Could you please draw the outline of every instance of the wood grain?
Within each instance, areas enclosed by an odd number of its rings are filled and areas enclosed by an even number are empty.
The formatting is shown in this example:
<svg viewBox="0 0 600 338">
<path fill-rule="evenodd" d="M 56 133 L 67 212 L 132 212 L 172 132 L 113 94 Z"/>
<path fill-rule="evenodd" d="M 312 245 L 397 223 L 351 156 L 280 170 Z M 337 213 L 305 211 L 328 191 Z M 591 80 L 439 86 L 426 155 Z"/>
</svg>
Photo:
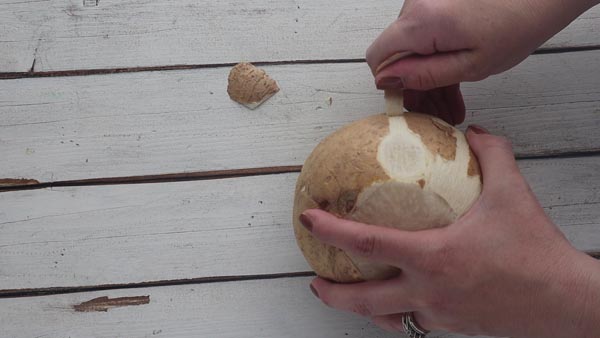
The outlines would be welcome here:
<svg viewBox="0 0 600 338">
<path fill-rule="evenodd" d="M 402 335 L 386 333 L 359 316 L 340 312 L 326 307 L 310 293 L 308 286 L 311 278 L 292 278 L 264 281 L 253 281 L 117 290 L 37 297 L 0 299 L 0 333 L 3 337 L 20 338 L 42 337 L 47 338 L 82 337 L 110 338 L 117 337 L 139 338 L 154 337 L 186 338 L 207 337 L 232 338 L 310 338 L 319 337 L 336 338 L 379 338 L 406 337 Z M 71 306 L 100 297 L 128 297 L 150 295 L 150 304 L 112 309 L 107 312 L 75 312 Z M 462 338 L 467 336 L 451 334 L 432 333 L 427 337 Z"/>
<path fill-rule="evenodd" d="M 144 1 L 100 0 L 97 6 L 87 6 L 81 1 L 0 1 L 0 72 L 54 71 L 58 70 L 118 68 L 172 65 L 233 63 L 244 61 L 321 60 L 363 58 L 366 49 L 375 37 L 397 17 L 402 1 L 382 0 L 375 2 L 336 0 L 331 1 L 307 0 L 285 1 L 272 0 L 226 1 L 204 1 L 183 0 L 175 2 L 167 0 Z M 600 8 L 595 7 L 545 44 L 544 48 L 600 46 Z"/>
<path fill-rule="evenodd" d="M 8 80 L 0 81 L 0 162 L 0 178 L 28 178 L 42 182 L 230 170 L 261 167 L 300 166 L 319 141 L 342 125 L 384 110 L 383 94 L 374 89 L 368 66 L 361 64 L 285 65 L 265 68 L 277 80 L 282 90 L 257 110 L 249 111 L 228 98 L 226 91 L 228 68 L 93 76 Z M 481 82 L 464 84 L 463 89 L 468 109 L 468 122 L 480 124 L 513 140 L 517 156 L 533 156 L 600 151 L 600 55 L 600 51 L 533 56 L 512 71 Z"/>
<path fill-rule="evenodd" d="M 98 285 L 209 277 L 301 272 L 310 270 L 296 246 L 291 224 L 292 201 L 297 173 L 203 181 L 109 186 L 71 187 L 0 193 L 0 290 Z M 562 230 L 580 250 L 600 251 L 600 156 L 576 158 L 524 160 L 518 162 L 549 215 L 560 225 Z"/>
</svg>

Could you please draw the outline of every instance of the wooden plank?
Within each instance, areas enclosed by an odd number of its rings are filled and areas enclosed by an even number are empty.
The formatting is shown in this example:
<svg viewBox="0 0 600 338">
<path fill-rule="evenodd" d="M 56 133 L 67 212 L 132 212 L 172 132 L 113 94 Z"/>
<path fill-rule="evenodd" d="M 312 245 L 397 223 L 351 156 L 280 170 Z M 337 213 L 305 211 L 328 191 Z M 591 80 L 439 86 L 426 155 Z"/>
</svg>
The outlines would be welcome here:
<svg viewBox="0 0 600 338">
<path fill-rule="evenodd" d="M 99 1 L 6 1 L 0 1 L 0 72 L 53 71 L 76 69 L 92 69 L 146 67 L 182 64 L 208 64 L 235 63 L 243 60 L 254 61 L 322 60 L 363 58 L 366 49 L 372 41 L 398 14 L 403 1 L 381 0 L 376 3 L 355 0 L 351 1 L 341 0 L 326 1 L 312 0 L 281 1 L 275 0 L 253 0 L 241 2 L 234 0 L 218 1 L 168 0 L 146 1 L 105 0 Z M 547 43 L 544 48 L 600 46 L 600 8 L 595 7 Z"/>
<path fill-rule="evenodd" d="M 206 181 L 114 186 L 59 188 L 5 193 L 0 194 L 1 215 L 0 229 L 0 290 L 4 289 L 105 284 L 122 282 L 127 283 L 157 280 L 226 275 L 262 274 L 310 270 L 297 249 L 291 228 L 292 189 L 297 173 L 269 176 Z M 20 279 L 30 281 L 20 285 L 14 283 Z"/>
<path fill-rule="evenodd" d="M 309 292 L 310 277 L 272 280 L 173 286 L 138 289 L 127 289 L 25 298 L 0 299 L 0 333 L 4 337 L 18 338 L 23 337 L 63 338 L 68 337 L 162 337 L 185 338 L 208 337 L 233 338 L 278 337 L 310 338 L 319 337 L 365 338 L 406 337 L 402 335 L 387 333 L 357 315 L 338 312 L 323 305 Z M 121 307 L 102 312 L 75 312 L 72 306 L 100 297 L 126 297 L 148 295 L 151 301 L 146 305 Z M 439 334 L 431 333 L 431 337 L 459 338 L 464 336 L 452 334 Z"/>
<path fill-rule="evenodd" d="M 71 187 L 0 193 L 0 290 L 115 284 L 221 276 L 290 273 L 310 270 L 296 246 L 291 224 L 291 215 L 296 173 L 203 181 L 132 185 Z M 576 158 L 521 160 L 520 165 L 542 204 L 572 242 L 581 250 L 600 252 L 600 156 Z"/>
<path fill-rule="evenodd" d="M 328 134 L 347 123 L 384 110 L 382 94 L 373 88 L 372 77 L 365 63 L 349 64 L 288 65 L 266 67 L 282 88 L 281 92 L 255 111 L 250 111 L 230 100 L 226 92 L 228 68 L 92 76 L 28 79 L 0 81 L 0 165 L 0 178 L 23 178 L 46 182 L 95 178 L 194 172 L 277 166 L 301 165 L 315 145 Z M 531 156 L 596 151 L 600 149 L 600 51 L 533 56 L 514 70 L 478 83 L 464 84 L 465 99 L 469 108 L 468 122 L 480 124 L 511 139 L 519 156 Z"/>
</svg>

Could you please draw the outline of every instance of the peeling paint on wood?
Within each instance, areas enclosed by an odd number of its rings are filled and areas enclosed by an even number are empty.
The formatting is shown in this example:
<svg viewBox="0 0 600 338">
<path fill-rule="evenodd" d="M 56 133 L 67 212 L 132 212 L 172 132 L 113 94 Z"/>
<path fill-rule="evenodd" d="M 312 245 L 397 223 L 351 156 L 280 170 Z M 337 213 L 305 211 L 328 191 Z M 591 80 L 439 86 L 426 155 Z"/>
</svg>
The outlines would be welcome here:
<svg viewBox="0 0 600 338">
<path fill-rule="evenodd" d="M 150 300 L 150 296 L 121 297 L 112 299 L 106 296 L 102 297 L 99 297 L 73 306 L 74 310 L 78 312 L 107 312 L 109 309 L 118 307 L 133 306 L 149 304 Z"/>
<path fill-rule="evenodd" d="M 39 184 L 40 182 L 34 179 L 29 179 L 21 178 L 17 179 L 7 178 L 2 178 L 4 179 L 0 179 L 0 187 L 18 186 L 27 185 L 32 185 Z"/>
</svg>

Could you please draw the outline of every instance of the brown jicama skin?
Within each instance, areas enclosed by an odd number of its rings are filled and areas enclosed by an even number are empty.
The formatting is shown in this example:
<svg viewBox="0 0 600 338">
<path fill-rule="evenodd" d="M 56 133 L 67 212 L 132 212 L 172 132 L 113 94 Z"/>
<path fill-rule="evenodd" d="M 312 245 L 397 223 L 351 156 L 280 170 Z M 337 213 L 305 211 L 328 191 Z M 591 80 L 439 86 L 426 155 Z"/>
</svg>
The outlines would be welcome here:
<svg viewBox="0 0 600 338">
<path fill-rule="evenodd" d="M 264 70 L 260 69 L 249 63 L 240 63 L 231 69 L 228 79 L 228 86 L 227 90 L 231 99 L 251 109 L 255 109 L 280 90 L 275 80 L 268 76 Z"/>
<path fill-rule="evenodd" d="M 341 282 L 349 282 L 386 278 L 398 274 L 398 269 L 387 265 L 374 263 L 327 245 L 315 239 L 298 221 L 299 214 L 308 209 L 319 208 L 343 218 L 407 230 L 418 230 L 444 226 L 453 222 L 468 209 L 480 193 L 481 183 L 478 164 L 471 152 L 462 133 L 444 122 L 428 115 L 406 113 L 399 116 L 376 115 L 349 125 L 331 135 L 318 145 L 305 163 L 297 182 L 294 209 L 294 228 L 298 243 L 309 264 L 322 277 Z"/>
</svg>

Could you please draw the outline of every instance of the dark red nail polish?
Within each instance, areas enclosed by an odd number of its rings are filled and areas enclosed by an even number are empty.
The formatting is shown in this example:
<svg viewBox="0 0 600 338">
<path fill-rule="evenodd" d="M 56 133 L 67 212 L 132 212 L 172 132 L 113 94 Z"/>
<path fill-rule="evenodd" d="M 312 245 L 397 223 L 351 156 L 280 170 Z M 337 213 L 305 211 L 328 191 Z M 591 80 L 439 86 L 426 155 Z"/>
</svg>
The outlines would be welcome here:
<svg viewBox="0 0 600 338">
<path fill-rule="evenodd" d="M 476 125 L 471 125 L 467 128 L 473 131 L 474 133 L 479 134 L 490 134 L 490 132 L 486 129 L 480 126 Z"/>
<path fill-rule="evenodd" d="M 307 215 L 303 214 L 302 213 L 299 217 L 299 219 L 302 225 L 310 232 L 312 232 L 312 228 L 313 226 L 312 221 Z"/>
<path fill-rule="evenodd" d="M 400 89 L 404 87 L 404 85 L 402 79 L 397 77 L 385 77 L 380 79 L 376 82 L 376 84 L 378 89 Z"/>
<path fill-rule="evenodd" d="M 313 293 L 316 298 L 319 298 L 318 292 L 316 290 L 313 286 L 314 285 L 310 284 L 310 289 L 312 293 Z"/>
</svg>

